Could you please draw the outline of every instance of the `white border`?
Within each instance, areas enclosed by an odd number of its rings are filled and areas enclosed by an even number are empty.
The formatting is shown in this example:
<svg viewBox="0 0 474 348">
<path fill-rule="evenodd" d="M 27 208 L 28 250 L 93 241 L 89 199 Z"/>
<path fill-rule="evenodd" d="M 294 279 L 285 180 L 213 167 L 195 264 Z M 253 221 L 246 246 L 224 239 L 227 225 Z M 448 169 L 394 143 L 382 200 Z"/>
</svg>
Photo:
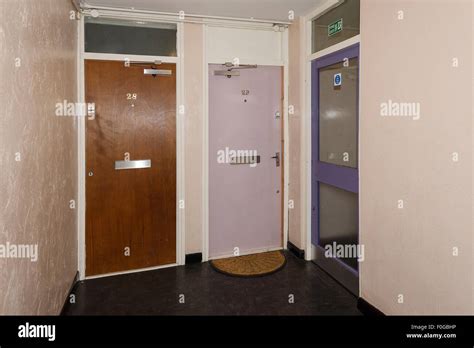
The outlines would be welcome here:
<svg viewBox="0 0 474 348">
<path fill-rule="evenodd" d="M 302 73 L 302 78 L 305 82 L 304 94 L 305 102 L 305 115 L 302 123 L 303 135 L 302 151 L 304 158 L 304 165 L 302 183 L 301 191 L 304 195 L 305 207 L 302 220 L 306 222 L 302 225 L 305 230 L 304 233 L 306 237 L 305 250 L 305 259 L 309 261 L 315 259 L 315 249 L 312 245 L 311 240 L 311 220 L 312 216 L 311 197 L 312 188 L 311 177 L 311 159 L 312 161 L 311 140 L 312 137 L 311 130 L 311 63 L 313 60 L 343 49 L 357 43 L 361 44 L 361 36 L 358 35 L 313 54 L 312 51 L 312 20 L 322 15 L 340 4 L 342 0 L 328 0 L 313 11 L 304 17 L 305 23 L 304 29 L 301 34 L 304 41 L 304 46 L 305 68 Z M 360 130 L 360 107 L 361 103 L 359 101 L 359 129 L 358 160 L 360 169 L 360 141 L 361 137 Z M 361 286 L 360 282 L 361 278 L 359 272 L 359 294 L 361 290 Z M 359 232 L 360 228 L 360 208 L 359 210 Z M 361 180 L 359 178 L 359 193 Z M 360 70 L 358 76 L 362 76 Z M 360 194 L 359 196 L 359 208 L 360 206 Z"/>
<path fill-rule="evenodd" d="M 221 61 L 209 60 L 207 52 L 208 26 L 215 26 L 215 23 L 204 25 L 203 30 L 203 111 L 202 154 L 203 164 L 202 171 L 202 262 L 209 261 L 209 131 L 209 80 L 208 76 L 209 72 L 209 64 L 216 64 L 223 63 L 225 59 Z M 283 244 L 280 248 L 271 250 L 279 250 L 287 248 L 289 228 L 288 208 L 289 182 L 289 162 L 290 164 L 289 143 L 288 112 L 288 88 L 289 84 L 288 51 L 288 29 L 285 29 L 281 36 L 281 48 L 282 56 L 280 61 L 261 61 L 257 62 L 258 65 L 279 66 L 283 67 L 284 76 L 283 87 L 284 91 L 283 110 L 283 120 L 284 154 L 283 162 L 284 167 L 283 178 L 283 188 L 284 192 L 283 201 Z M 241 64 L 255 64 L 255 62 L 240 61 Z M 258 249 L 259 252 L 268 251 L 271 249 Z M 225 256 L 220 256 L 218 258 L 234 256 L 233 254 Z M 224 24 L 219 26 L 227 27 Z M 247 29 L 243 26 L 242 29 Z M 235 28 L 235 25 L 231 27 Z"/>
<path fill-rule="evenodd" d="M 176 196 L 177 200 L 176 209 L 176 262 L 172 264 L 143 269 L 119 272 L 90 277 L 85 276 L 86 253 L 85 222 L 86 198 L 85 181 L 86 163 L 86 152 L 85 117 L 80 117 L 78 125 L 78 244 L 78 268 L 80 280 L 142 271 L 178 265 L 184 265 L 185 261 L 185 209 L 179 209 L 179 200 L 185 200 L 185 176 L 184 139 L 185 135 L 184 128 L 184 115 L 180 115 L 179 110 L 180 106 L 184 104 L 184 86 L 183 65 L 184 51 L 183 40 L 184 30 L 183 23 L 177 23 L 177 57 L 148 56 L 93 53 L 84 52 L 84 16 L 81 16 L 78 33 L 78 63 L 77 74 L 78 86 L 77 97 L 79 102 L 85 102 L 85 88 L 84 59 L 100 60 L 123 61 L 127 58 L 131 61 L 146 62 L 160 60 L 164 63 L 176 63 L 176 82 L 177 86 L 176 95 Z"/>
</svg>

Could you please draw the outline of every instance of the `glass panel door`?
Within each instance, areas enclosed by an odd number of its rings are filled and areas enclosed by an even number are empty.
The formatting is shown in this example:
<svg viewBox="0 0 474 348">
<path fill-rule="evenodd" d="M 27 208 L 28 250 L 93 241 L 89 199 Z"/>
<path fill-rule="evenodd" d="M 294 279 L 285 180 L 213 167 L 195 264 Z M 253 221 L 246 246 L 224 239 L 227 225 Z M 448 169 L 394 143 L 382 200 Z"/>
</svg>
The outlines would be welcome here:
<svg viewBox="0 0 474 348">
<path fill-rule="evenodd" d="M 358 244 L 358 232 L 357 228 L 358 222 L 358 195 L 349 191 L 344 190 L 337 187 L 319 182 L 319 238 L 318 245 L 326 249 L 328 245 L 332 248 L 339 245 L 344 247 L 348 246 L 352 248 Z M 349 253 L 338 254 L 337 246 L 335 252 L 335 257 L 353 269 L 358 270 L 357 254 Z"/>
<path fill-rule="evenodd" d="M 359 48 L 358 44 L 323 57 L 312 62 L 312 231 L 312 242 L 316 249 L 316 262 L 341 282 L 354 292 L 358 292 L 358 258 L 362 257 L 358 243 L 358 123 Z"/>
<path fill-rule="evenodd" d="M 319 69 L 320 96 L 319 109 L 319 159 L 323 162 L 353 168 L 357 168 L 357 113 L 355 107 L 357 103 L 358 58 L 352 58 L 347 61 L 348 66 L 344 68 L 344 63 L 341 62 Z M 333 79 L 341 79 L 337 84 Z"/>
</svg>

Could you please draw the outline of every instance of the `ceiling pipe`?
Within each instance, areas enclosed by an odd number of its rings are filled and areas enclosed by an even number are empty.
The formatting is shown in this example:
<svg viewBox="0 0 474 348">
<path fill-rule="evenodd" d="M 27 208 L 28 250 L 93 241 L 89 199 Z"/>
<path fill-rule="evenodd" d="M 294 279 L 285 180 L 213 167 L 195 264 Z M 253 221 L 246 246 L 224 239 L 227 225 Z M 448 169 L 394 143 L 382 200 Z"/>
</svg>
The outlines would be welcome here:
<svg viewBox="0 0 474 348">
<path fill-rule="evenodd" d="M 81 0 L 71 0 L 71 2 L 73 5 L 77 12 L 82 13 L 82 7 L 80 1 Z"/>
<path fill-rule="evenodd" d="M 137 10 L 133 8 L 120 8 L 100 6 L 91 6 L 86 3 L 80 3 L 81 8 L 85 14 L 90 14 L 90 12 L 94 10 L 103 11 L 114 13 L 131 13 L 141 15 L 160 16 L 167 17 L 175 22 L 205 23 L 206 20 L 217 21 L 243 22 L 251 24 L 266 24 L 272 27 L 277 26 L 287 28 L 291 23 L 291 22 L 275 20 L 265 20 L 261 19 L 232 17 L 218 16 L 203 15 L 183 13 L 175 13 L 155 11 L 145 10 Z"/>
</svg>

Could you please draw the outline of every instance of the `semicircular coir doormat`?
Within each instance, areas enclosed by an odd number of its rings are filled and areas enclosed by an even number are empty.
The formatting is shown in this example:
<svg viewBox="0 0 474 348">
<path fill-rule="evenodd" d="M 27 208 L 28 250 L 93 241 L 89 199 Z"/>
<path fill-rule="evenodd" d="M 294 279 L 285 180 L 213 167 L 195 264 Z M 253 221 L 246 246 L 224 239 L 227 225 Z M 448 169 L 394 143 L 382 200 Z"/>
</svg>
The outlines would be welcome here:
<svg viewBox="0 0 474 348">
<path fill-rule="evenodd" d="M 275 272 L 283 268 L 286 263 L 286 259 L 284 255 L 281 251 L 270 251 L 272 252 L 267 252 L 242 256 L 213 260 L 209 262 L 215 270 L 224 274 L 239 277 L 255 277 L 267 275 Z"/>
</svg>

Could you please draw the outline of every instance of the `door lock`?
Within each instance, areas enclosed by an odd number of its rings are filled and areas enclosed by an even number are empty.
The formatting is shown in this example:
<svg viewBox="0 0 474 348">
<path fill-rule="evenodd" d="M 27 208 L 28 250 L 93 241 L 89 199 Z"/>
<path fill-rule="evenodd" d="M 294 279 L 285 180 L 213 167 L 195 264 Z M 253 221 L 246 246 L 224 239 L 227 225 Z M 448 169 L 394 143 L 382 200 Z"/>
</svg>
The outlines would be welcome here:
<svg viewBox="0 0 474 348">
<path fill-rule="evenodd" d="M 96 112 L 95 103 L 87 103 L 87 116 L 90 118 L 95 118 L 96 114 Z"/>
<path fill-rule="evenodd" d="M 276 152 L 274 157 L 273 155 L 271 158 L 276 160 L 276 167 L 279 167 L 280 165 L 280 152 Z"/>
</svg>

